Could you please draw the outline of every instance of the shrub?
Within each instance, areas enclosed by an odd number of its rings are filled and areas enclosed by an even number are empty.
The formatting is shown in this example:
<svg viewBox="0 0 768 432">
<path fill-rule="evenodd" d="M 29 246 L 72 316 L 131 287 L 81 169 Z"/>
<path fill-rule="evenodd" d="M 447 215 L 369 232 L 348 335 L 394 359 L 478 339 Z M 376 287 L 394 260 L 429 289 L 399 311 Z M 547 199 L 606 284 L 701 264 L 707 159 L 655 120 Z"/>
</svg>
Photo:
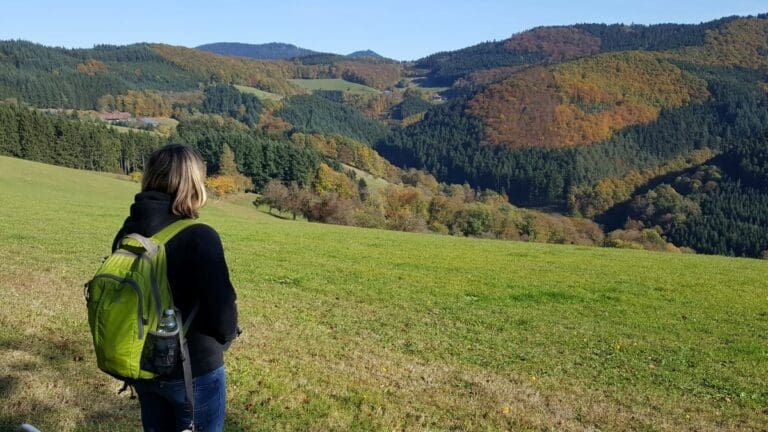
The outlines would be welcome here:
<svg viewBox="0 0 768 432">
<path fill-rule="evenodd" d="M 243 192 L 252 188 L 252 183 L 249 178 L 239 174 L 235 174 L 233 175 L 218 175 L 207 178 L 205 184 L 209 191 L 216 197 L 222 197 L 232 193 Z"/>
</svg>

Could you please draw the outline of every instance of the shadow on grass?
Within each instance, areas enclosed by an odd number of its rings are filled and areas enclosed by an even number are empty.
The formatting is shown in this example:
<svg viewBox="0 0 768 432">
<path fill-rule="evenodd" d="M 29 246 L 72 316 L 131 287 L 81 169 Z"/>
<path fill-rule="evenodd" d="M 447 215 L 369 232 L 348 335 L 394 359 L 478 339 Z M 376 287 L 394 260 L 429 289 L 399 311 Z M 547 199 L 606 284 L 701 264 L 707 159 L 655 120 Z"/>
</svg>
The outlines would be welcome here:
<svg viewBox="0 0 768 432">
<path fill-rule="evenodd" d="M 0 413 L 0 431 L 15 431 L 26 419 L 20 415 L 6 414 L 5 409 L 1 415 Z M 16 389 L 18 387 L 19 381 L 16 377 L 10 376 L 0 377 L 0 399 L 7 401 L 9 397 Z"/>
<path fill-rule="evenodd" d="M 68 429 L 79 431 L 135 431 L 141 429 L 138 400 L 130 400 L 125 394 L 117 396 L 120 383 L 109 378 L 97 369 L 94 358 L 90 353 L 92 347 L 81 340 L 73 340 L 63 336 L 35 334 L 37 335 L 0 338 L 0 408 L 0 432 L 15 432 L 22 423 L 32 424 L 44 432 L 50 432 Z M 246 431 L 242 421 L 229 413 L 225 426 L 225 431 Z"/>
<path fill-rule="evenodd" d="M 302 217 L 298 217 L 294 218 L 292 214 L 279 212 L 275 213 L 260 207 L 256 207 L 257 210 L 262 213 L 273 217 L 278 219 L 285 220 L 306 220 Z"/>
<path fill-rule="evenodd" d="M 93 362 L 84 360 L 91 347 L 83 342 L 50 332 L 45 335 L 35 334 L 0 339 L 0 367 L 4 371 L 0 381 L 0 396 L 2 407 L 0 411 L 0 432 L 13 432 L 23 423 L 30 423 L 44 432 L 66 429 L 124 431 L 137 430 L 139 414 L 137 402 L 118 397 L 114 389 L 119 387 L 116 382 L 113 388 L 94 376 L 101 373 Z"/>
</svg>

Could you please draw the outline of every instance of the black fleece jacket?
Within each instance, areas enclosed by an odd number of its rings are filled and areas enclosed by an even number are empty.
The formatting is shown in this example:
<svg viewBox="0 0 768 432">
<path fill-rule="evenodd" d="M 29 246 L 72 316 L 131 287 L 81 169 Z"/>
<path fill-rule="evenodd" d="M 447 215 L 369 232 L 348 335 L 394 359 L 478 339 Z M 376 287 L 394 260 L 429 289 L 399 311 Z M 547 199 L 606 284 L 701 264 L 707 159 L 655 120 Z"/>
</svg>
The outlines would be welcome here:
<svg viewBox="0 0 768 432">
<path fill-rule="evenodd" d="M 216 231 L 207 225 L 200 224 L 191 226 L 181 231 L 166 244 L 167 274 L 175 305 L 180 309 L 183 318 L 188 315 L 198 301 L 200 308 L 189 329 L 187 337 L 193 376 L 203 375 L 223 365 L 223 350 L 238 334 L 236 295 L 229 278 L 229 274 L 220 238 Z M 149 237 L 180 218 L 171 212 L 171 196 L 160 192 L 149 191 L 137 194 L 130 210 L 130 214 L 114 240 L 112 250 L 116 249 L 117 243 L 125 234 L 136 233 Z M 175 379 L 184 377 L 179 364 L 169 378 Z"/>
</svg>

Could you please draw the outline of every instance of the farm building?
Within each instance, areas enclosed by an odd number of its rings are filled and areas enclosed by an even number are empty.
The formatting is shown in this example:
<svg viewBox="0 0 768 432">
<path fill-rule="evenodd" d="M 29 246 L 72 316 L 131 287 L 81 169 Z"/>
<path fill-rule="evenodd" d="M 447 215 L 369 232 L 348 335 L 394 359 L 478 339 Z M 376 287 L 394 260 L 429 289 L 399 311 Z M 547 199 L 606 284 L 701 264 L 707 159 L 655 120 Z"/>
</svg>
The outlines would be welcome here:
<svg viewBox="0 0 768 432">
<path fill-rule="evenodd" d="M 101 114 L 100 116 L 104 121 L 111 122 L 116 122 L 129 120 L 133 117 L 130 113 L 126 112 L 115 111 L 113 112 L 106 112 Z"/>
</svg>

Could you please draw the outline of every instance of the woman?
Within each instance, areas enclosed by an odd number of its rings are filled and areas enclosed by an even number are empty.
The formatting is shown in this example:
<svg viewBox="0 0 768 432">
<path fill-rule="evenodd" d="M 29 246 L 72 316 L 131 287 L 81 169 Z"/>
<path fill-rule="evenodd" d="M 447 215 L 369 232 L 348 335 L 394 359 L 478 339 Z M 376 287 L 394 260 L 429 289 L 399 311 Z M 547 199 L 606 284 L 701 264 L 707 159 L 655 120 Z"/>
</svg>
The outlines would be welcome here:
<svg viewBox="0 0 768 432">
<path fill-rule="evenodd" d="M 198 432 L 221 431 L 223 425 L 226 395 L 223 353 L 238 334 L 236 295 L 230 280 L 221 242 L 216 231 L 204 224 L 195 224 L 181 231 L 166 244 L 167 276 L 176 306 L 184 318 L 199 303 L 199 309 L 189 328 L 187 336 L 194 386 L 195 425 Z M 115 238 L 113 251 L 124 234 L 135 233 L 150 237 L 172 222 L 184 218 L 197 218 L 199 210 L 206 202 L 204 162 L 195 151 L 184 145 L 172 144 L 155 151 L 149 158 L 142 181 L 142 188 L 131 207 L 129 216 Z M 191 410 L 186 401 L 182 367 L 180 363 L 171 374 L 153 380 L 136 382 L 135 387 L 139 397 L 142 423 L 145 431 L 179 431 L 187 428 L 191 420 Z"/>
</svg>

